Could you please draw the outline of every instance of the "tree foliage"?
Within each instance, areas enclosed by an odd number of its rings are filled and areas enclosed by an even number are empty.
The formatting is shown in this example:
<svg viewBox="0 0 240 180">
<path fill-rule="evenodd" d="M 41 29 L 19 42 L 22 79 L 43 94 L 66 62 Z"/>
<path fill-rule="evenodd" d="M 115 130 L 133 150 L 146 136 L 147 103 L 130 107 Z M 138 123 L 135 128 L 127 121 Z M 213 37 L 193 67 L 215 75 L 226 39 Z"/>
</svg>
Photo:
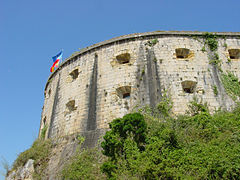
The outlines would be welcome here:
<svg viewBox="0 0 240 180">
<path fill-rule="evenodd" d="M 135 147 L 138 151 L 142 151 L 144 148 L 143 144 L 145 143 L 146 137 L 146 132 L 147 128 L 146 123 L 143 116 L 139 113 L 131 113 L 133 114 L 128 114 L 126 115 L 122 118 L 118 118 L 114 120 L 109 124 L 111 130 L 107 132 L 103 138 L 104 138 L 104 140 L 101 145 L 103 149 L 102 153 L 108 157 L 109 157 L 109 161 L 106 161 L 102 166 L 102 171 L 108 175 L 108 177 L 112 177 L 115 175 L 113 175 L 117 167 L 115 164 L 118 162 L 118 159 L 127 159 L 127 155 L 128 149 L 126 149 L 126 142 L 130 141 L 130 140 L 134 142 L 137 146 Z"/>
<path fill-rule="evenodd" d="M 110 131 L 107 132 L 102 143 L 103 154 L 109 157 L 102 165 L 102 171 L 107 175 L 108 179 L 238 179 L 240 175 L 240 108 L 236 108 L 233 112 L 218 112 L 212 115 L 210 114 L 206 104 L 198 103 L 196 100 L 190 103 L 190 109 L 189 114 L 173 118 L 173 117 L 167 119 L 152 117 L 147 114 L 147 116 L 143 116 L 137 113 L 127 115 L 122 118 L 114 120 L 110 125 Z"/>
<path fill-rule="evenodd" d="M 138 148 L 142 150 L 144 147 L 143 148 L 143 143 L 145 143 L 146 135 L 146 123 L 145 123 L 143 115 L 139 113 L 135 113 L 131 114 L 126 115 L 122 118 L 118 118 L 114 120 L 109 124 L 111 130 L 105 133 L 107 134 L 103 137 L 105 139 L 104 140 L 101 145 L 103 149 L 103 154 L 111 158 L 111 160 L 115 160 L 120 156 L 124 155 L 124 143 L 128 137 L 131 137 L 136 144 L 137 144 Z"/>
</svg>

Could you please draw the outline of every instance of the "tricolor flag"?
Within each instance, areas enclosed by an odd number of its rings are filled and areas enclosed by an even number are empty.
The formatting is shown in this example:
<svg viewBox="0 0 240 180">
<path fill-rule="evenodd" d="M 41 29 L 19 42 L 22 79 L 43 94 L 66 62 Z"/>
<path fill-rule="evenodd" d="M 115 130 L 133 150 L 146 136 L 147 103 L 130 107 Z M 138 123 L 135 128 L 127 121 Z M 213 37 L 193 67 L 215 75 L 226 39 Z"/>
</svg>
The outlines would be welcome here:
<svg viewBox="0 0 240 180">
<path fill-rule="evenodd" d="M 63 55 L 62 50 L 61 52 L 56 55 L 57 56 L 52 57 L 53 61 L 53 64 L 50 70 L 50 72 L 53 72 L 55 68 L 57 68 L 59 64 L 60 59 L 62 58 L 62 53 Z"/>
</svg>

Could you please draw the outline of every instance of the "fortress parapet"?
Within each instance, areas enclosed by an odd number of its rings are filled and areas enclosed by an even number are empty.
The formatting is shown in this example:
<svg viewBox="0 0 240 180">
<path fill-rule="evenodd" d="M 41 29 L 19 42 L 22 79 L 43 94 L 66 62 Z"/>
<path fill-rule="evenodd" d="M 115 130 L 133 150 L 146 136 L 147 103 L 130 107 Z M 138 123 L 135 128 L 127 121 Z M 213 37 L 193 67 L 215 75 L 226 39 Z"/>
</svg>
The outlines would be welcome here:
<svg viewBox="0 0 240 180">
<path fill-rule="evenodd" d="M 227 93 L 222 84 L 220 74 L 222 72 L 232 72 L 235 76 L 240 77 L 240 33 L 229 33 L 231 32 L 214 33 L 219 47 L 214 51 L 218 56 L 219 64 L 209 62 L 210 58 L 213 54 L 212 50 L 206 46 L 205 32 L 167 32 L 157 31 L 155 32 L 141 33 L 122 36 L 93 45 L 84 49 L 65 60 L 50 76 L 45 88 L 45 98 L 40 128 L 40 132 L 44 127 L 48 127 L 46 138 L 50 138 L 79 133 L 85 135 L 89 140 L 90 146 L 94 146 L 99 135 L 108 128 L 108 123 L 115 118 L 120 117 L 129 112 L 135 107 L 140 106 L 149 105 L 153 107 L 161 101 L 162 94 L 165 90 L 170 95 L 173 102 L 173 113 L 178 114 L 183 114 L 188 108 L 188 103 L 196 97 L 209 105 L 211 111 L 220 108 L 231 109 L 235 103 Z"/>
</svg>

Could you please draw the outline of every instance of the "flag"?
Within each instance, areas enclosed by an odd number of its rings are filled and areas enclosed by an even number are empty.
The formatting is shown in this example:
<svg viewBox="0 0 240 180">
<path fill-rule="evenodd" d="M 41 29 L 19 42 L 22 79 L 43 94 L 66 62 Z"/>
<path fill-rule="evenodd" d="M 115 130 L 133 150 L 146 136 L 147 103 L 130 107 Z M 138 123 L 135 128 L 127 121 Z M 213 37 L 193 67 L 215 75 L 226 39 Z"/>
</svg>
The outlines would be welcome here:
<svg viewBox="0 0 240 180">
<path fill-rule="evenodd" d="M 62 58 L 62 53 L 63 55 L 62 50 L 61 52 L 56 55 L 57 56 L 52 57 L 53 61 L 53 64 L 51 68 L 50 67 L 50 72 L 53 72 L 55 68 L 57 68 L 59 64 L 60 59 Z"/>
</svg>

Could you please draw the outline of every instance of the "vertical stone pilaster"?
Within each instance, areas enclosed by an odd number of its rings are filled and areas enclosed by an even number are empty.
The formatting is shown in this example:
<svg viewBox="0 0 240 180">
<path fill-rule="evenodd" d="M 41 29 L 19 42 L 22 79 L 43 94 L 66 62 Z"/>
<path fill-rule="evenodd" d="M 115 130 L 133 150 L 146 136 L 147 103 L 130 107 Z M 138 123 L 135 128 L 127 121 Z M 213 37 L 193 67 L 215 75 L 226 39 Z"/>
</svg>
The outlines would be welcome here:
<svg viewBox="0 0 240 180">
<path fill-rule="evenodd" d="M 98 68 L 98 56 L 96 53 L 95 56 L 93 68 L 92 75 L 90 83 L 89 92 L 89 99 L 88 112 L 87 129 L 86 129 L 87 131 L 94 130 L 97 128 L 96 118 L 97 100 L 97 86 Z"/>
<path fill-rule="evenodd" d="M 55 92 L 53 104 L 51 116 L 49 127 L 48 134 L 48 138 L 50 138 L 53 134 L 54 129 L 53 128 L 54 121 L 57 121 L 57 119 L 55 119 L 56 112 L 56 108 L 59 100 L 59 90 L 60 78 L 60 74 L 62 73 L 59 73 L 57 84 Z"/>
<path fill-rule="evenodd" d="M 151 49 L 147 49 L 147 53 L 146 57 L 147 59 L 147 73 L 148 85 L 149 93 L 150 105 L 151 107 L 155 107 L 160 100 L 161 98 L 160 80 L 159 76 L 158 75 L 158 71 L 157 67 L 156 58 L 152 47 Z"/>
</svg>

